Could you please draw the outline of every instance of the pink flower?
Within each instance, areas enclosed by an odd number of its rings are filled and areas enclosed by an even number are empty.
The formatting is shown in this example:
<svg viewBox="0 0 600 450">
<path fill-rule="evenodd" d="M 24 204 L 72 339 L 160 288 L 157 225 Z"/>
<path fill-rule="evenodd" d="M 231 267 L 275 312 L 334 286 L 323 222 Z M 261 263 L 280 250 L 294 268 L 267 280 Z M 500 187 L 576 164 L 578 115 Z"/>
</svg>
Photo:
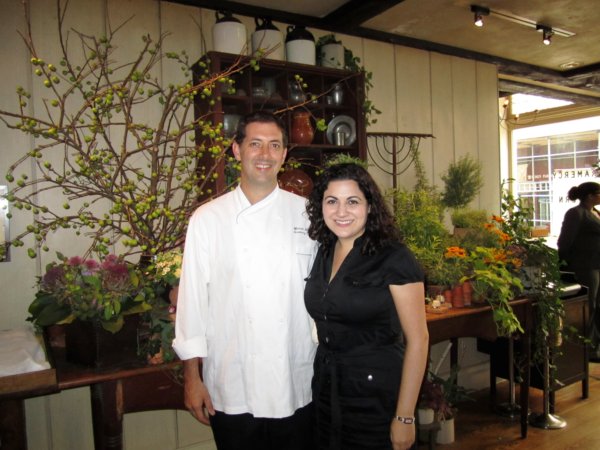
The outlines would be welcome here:
<svg viewBox="0 0 600 450">
<path fill-rule="evenodd" d="M 67 264 L 73 266 L 78 266 L 83 264 L 84 262 L 84 261 L 81 257 L 77 256 L 73 256 L 68 259 Z"/>
</svg>

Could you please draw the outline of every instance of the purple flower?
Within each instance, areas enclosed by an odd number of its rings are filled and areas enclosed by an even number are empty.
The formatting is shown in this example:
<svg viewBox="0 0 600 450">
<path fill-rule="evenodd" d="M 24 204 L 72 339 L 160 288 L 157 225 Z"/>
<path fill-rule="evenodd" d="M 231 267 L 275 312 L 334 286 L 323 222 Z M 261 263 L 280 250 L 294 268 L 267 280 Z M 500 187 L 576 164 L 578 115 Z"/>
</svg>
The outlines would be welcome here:
<svg viewBox="0 0 600 450">
<path fill-rule="evenodd" d="M 62 266 L 53 266 L 48 268 L 45 274 L 42 279 L 42 288 L 45 290 L 51 291 L 63 285 L 64 283 L 64 270 Z"/>
</svg>

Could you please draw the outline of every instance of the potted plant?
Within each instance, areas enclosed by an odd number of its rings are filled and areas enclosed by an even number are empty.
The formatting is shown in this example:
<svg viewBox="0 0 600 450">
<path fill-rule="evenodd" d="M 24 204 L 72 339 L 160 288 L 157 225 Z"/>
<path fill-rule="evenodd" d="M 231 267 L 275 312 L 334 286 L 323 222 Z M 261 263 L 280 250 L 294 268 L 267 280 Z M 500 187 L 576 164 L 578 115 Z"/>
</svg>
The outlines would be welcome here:
<svg viewBox="0 0 600 450">
<path fill-rule="evenodd" d="M 109 255 L 99 261 L 77 257 L 68 258 L 58 253 L 58 262 L 53 262 L 47 265 L 45 274 L 37 280 L 38 290 L 33 301 L 29 307 L 29 320 L 39 327 L 48 327 L 54 325 L 63 325 L 68 360 L 95 366 L 102 366 L 114 362 L 113 355 L 117 352 L 118 357 L 136 358 L 137 354 L 137 327 L 141 313 L 151 310 L 154 293 L 143 280 L 144 276 L 138 265 L 129 263 L 114 255 Z"/>
<path fill-rule="evenodd" d="M 435 419 L 440 423 L 441 428 L 436 437 L 436 442 L 442 444 L 450 443 L 454 441 L 454 419 L 457 409 L 457 404 L 464 401 L 472 400 L 467 390 L 462 386 L 457 383 L 457 377 L 459 370 L 458 366 L 454 366 L 451 370 L 448 378 L 443 378 L 430 371 L 423 382 L 418 405 L 419 408 L 430 408 L 434 411 Z"/>
<path fill-rule="evenodd" d="M 454 227 L 453 235 L 459 238 L 463 238 L 468 234 L 478 233 L 482 230 L 483 224 L 487 222 L 488 218 L 488 214 L 487 211 L 479 209 L 463 208 L 457 208 L 451 211 L 451 220 Z"/>
<path fill-rule="evenodd" d="M 466 154 L 454 162 L 449 165 L 446 171 L 441 177 L 445 184 L 445 188 L 442 195 L 442 201 L 445 206 L 449 208 L 461 208 L 467 206 L 477 195 L 483 185 L 483 181 L 481 173 L 481 164 L 470 155 Z"/>
</svg>

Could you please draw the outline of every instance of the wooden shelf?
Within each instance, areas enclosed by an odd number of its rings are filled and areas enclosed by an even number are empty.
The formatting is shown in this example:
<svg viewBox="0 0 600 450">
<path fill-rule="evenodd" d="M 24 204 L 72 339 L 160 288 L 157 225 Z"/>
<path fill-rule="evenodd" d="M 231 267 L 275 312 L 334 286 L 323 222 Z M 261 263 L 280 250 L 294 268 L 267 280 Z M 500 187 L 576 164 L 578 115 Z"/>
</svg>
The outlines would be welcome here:
<svg viewBox="0 0 600 450">
<path fill-rule="evenodd" d="M 288 158 L 300 159 L 309 167 L 323 166 L 326 160 L 339 153 L 344 153 L 362 159 L 366 159 L 366 127 L 363 112 L 365 93 L 363 73 L 267 59 L 259 61 L 259 70 L 248 69 L 233 75 L 235 93 L 225 92 L 218 82 L 215 88 L 214 103 L 210 104 L 198 97 L 195 105 L 196 117 L 207 116 L 215 123 L 223 122 L 223 114 L 237 114 L 244 115 L 257 110 L 265 110 L 281 114 L 288 133 L 291 128 L 293 111 L 297 109 L 308 111 L 311 115 L 311 121 L 314 127 L 317 120 L 324 119 L 327 124 L 336 116 L 346 115 L 354 119 L 356 126 L 356 141 L 351 145 L 339 146 L 333 145 L 327 140 L 326 132 L 315 130 L 313 142 L 309 145 L 297 145 L 290 141 Z M 194 83 L 198 82 L 204 73 L 204 64 L 211 74 L 219 73 L 240 61 L 239 55 L 216 52 L 208 52 L 194 67 Z M 341 105 L 328 104 L 327 96 L 335 84 L 341 84 L 343 91 L 343 101 Z M 297 77 L 301 78 L 307 100 L 299 103 L 293 94 L 290 85 L 297 81 Z M 219 175 L 214 186 L 214 192 L 223 192 L 226 186 L 225 177 Z M 262 90 L 270 86 L 274 91 L 271 96 L 266 96 L 272 92 Z M 242 56 L 241 61 L 245 62 L 250 59 Z M 225 170 L 224 165 L 220 169 L 221 175 Z M 312 176 L 314 170 L 306 170 Z"/>
</svg>

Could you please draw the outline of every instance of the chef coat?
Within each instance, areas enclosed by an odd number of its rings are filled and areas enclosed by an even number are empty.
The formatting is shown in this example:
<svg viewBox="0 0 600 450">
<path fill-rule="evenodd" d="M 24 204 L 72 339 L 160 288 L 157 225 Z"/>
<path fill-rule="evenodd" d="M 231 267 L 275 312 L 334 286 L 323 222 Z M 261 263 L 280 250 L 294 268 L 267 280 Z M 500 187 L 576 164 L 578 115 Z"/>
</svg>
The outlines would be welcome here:
<svg viewBox="0 0 600 450">
<path fill-rule="evenodd" d="M 316 245 L 307 235 L 309 223 L 305 210 L 305 199 L 278 188 L 258 203 L 251 204 L 239 186 L 235 190 L 199 207 L 192 216 L 187 232 L 177 308 L 176 333 L 173 347 L 181 359 L 201 357 L 203 361 L 203 378 L 216 410 L 231 414 L 250 413 L 257 417 L 283 418 L 311 401 L 312 365 L 316 346 L 311 337 L 311 320 L 305 309 L 303 298 L 304 284 L 316 251 Z"/>
</svg>

